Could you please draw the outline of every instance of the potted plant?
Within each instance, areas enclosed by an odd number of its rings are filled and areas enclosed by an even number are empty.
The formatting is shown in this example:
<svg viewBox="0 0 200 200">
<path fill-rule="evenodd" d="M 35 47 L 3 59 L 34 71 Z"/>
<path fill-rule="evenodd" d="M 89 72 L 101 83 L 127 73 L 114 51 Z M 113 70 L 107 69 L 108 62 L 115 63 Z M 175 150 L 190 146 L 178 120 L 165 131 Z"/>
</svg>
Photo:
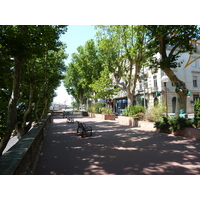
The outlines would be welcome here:
<svg viewBox="0 0 200 200">
<path fill-rule="evenodd" d="M 119 124 L 126 125 L 136 126 L 137 128 L 138 124 L 138 113 L 140 113 L 140 115 L 145 112 L 145 108 L 142 106 L 138 105 L 132 106 L 134 105 L 130 105 L 124 110 L 123 115 L 125 116 L 118 116 L 118 120 Z"/>
<path fill-rule="evenodd" d="M 112 108 L 110 107 L 105 107 L 104 103 L 98 102 L 94 104 L 88 109 L 89 116 L 91 117 L 95 117 L 99 119 L 106 120 L 115 120 L 115 116 L 116 115 L 112 114 Z"/>
<path fill-rule="evenodd" d="M 174 133 L 175 135 L 179 135 L 179 134 L 183 129 L 188 127 L 192 128 L 193 126 L 192 122 L 189 119 L 180 117 L 163 117 L 162 120 L 155 122 L 155 126 L 154 126 L 159 132 L 168 133 L 166 134 Z"/>
<path fill-rule="evenodd" d="M 101 110 L 103 116 L 104 120 L 115 120 L 115 116 L 116 115 L 112 114 L 112 108 L 108 107 L 103 107 Z"/>
</svg>

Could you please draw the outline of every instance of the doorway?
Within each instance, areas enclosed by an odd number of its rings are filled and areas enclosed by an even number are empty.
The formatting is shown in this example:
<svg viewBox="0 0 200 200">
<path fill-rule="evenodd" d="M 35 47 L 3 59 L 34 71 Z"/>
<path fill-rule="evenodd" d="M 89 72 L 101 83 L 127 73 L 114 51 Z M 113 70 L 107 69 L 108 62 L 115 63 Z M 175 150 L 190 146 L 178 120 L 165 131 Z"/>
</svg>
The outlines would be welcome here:
<svg viewBox="0 0 200 200">
<path fill-rule="evenodd" d="M 173 97 L 172 100 L 172 113 L 175 113 L 176 111 L 176 97 Z"/>
</svg>

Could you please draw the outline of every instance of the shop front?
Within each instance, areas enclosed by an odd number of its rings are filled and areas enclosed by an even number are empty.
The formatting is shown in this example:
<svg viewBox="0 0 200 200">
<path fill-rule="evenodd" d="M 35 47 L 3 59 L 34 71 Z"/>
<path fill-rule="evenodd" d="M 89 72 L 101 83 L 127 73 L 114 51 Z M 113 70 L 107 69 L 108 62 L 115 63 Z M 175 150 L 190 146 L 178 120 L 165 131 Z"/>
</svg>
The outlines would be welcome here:
<svg viewBox="0 0 200 200">
<path fill-rule="evenodd" d="M 124 98 L 120 99 L 114 99 L 116 100 L 115 109 L 115 113 L 119 115 L 123 115 L 122 114 L 124 110 L 127 106 L 128 103 L 127 98 Z"/>
</svg>

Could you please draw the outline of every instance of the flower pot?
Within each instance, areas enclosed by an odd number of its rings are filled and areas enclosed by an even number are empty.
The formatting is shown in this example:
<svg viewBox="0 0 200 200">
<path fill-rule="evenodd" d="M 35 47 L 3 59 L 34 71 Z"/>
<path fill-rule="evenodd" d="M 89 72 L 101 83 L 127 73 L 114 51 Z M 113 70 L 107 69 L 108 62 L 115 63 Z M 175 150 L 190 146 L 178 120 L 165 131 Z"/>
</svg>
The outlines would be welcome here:
<svg viewBox="0 0 200 200">
<path fill-rule="evenodd" d="M 120 116 L 118 116 L 118 123 L 122 125 L 128 125 L 136 127 L 138 127 L 138 118 L 136 117 Z"/>
<path fill-rule="evenodd" d="M 113 114 L 95 114 L 95 116 L 97 119 L 106 120 L 115 120 L 115 115 Z"/>
</svg>

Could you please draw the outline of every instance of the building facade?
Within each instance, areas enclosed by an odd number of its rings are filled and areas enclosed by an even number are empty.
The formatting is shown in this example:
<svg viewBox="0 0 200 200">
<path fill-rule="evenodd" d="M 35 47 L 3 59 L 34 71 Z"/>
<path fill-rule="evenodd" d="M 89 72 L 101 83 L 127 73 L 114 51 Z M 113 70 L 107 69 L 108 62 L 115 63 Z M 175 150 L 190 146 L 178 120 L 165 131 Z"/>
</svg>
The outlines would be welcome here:
<svg viewBox="0 0 200 200">
<path fill-rule="evenodd" d="M 181 67 L 176 68 L 172 70 L 177 77 L 184 82 L 185 82 L 186 86 L 189 91 L 187 100 L 186 113 L 194 113 L 194 100 L 200 97 L 200 58 L 200 45 L 197 45 L 196 48 L 197 52 L 192 54 L 190 59 L 190 53 L 183 53 L 178 60 L 182 62 Z M 157 103 L 163 103 L 164 97 L 164 83 L 162 83 L 161 78 L 166 74 L 160 69 L 156 70 L 149 70 L 148 67 L 143 67 L 142 71 L 144 76 L 140 76 L 140 79 L 138 79 L 136 86 L 135 94 L 133 102 L 133 105 L 142 105 L 148 107 L 154 106 Z M 166 84 L 167 89 L 167 93 L 168 113 L 178 113 L 177 108 L 177 95 L 175 91 L 175 87 L 170 80 Z M 115 96 L 113 98 L 115 112 L 118 113 L 123 111 L 127 105 L 127 95 L 125 89 L 121 89 L 121 91 Z M 185 67 L 189 60 L 190 64 L 185 69 Z"/>
</svg>

